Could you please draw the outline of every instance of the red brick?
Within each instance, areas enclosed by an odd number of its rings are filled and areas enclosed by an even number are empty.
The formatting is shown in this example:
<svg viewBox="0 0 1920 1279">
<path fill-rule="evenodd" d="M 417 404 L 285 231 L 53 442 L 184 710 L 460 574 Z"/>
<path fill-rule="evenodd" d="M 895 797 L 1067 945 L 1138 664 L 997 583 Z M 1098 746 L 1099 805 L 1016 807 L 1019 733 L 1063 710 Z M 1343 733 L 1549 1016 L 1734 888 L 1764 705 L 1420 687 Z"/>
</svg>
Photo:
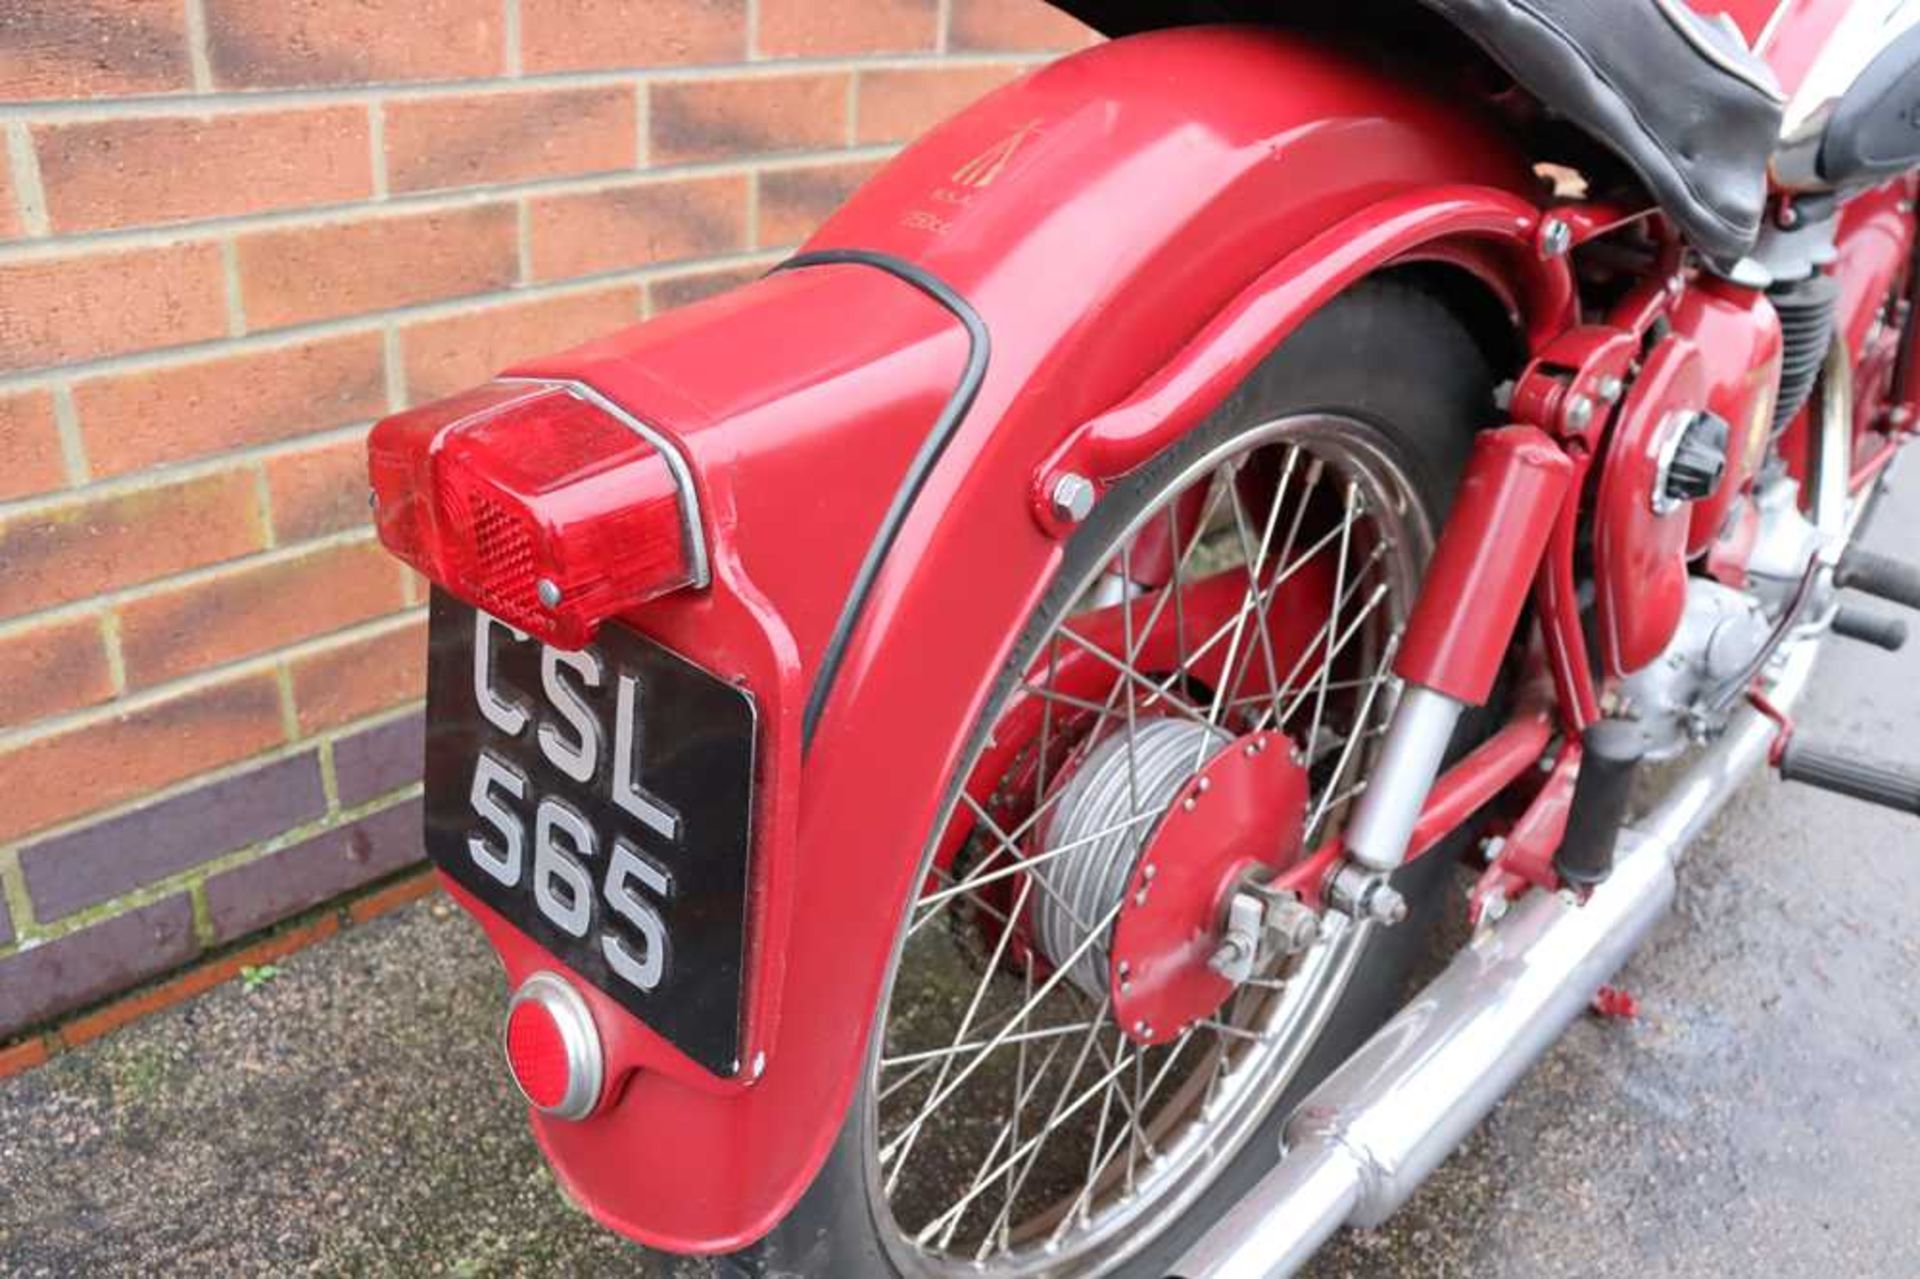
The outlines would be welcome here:
<svg viewBox="0 0 1920 1279">
<path fill-rule="evenodd" d="M 10 164 L 0 164 L 0 239 L 16 238 L 24 233 L 24 227 L 16 198 L 12 180 Z"/>
<path fill-rule="evenodd" d="M 421 697 L 425 685 L 426 629 L 424 618 L 412 618 L 375 634 L 347 640 L 293 661 L 292 676 L 300 733 L 311 734 Z"/>
<path fill-rule="evenodd" d="M 928 51 L 936 47 L 938 36 L 938 0 L 874 0 L 863 4 L 823 3 L 819 0 L 760 0 L 758 51 L 766 56 L 820 56 L 841 54 Z"/>
<path fill-rule="evenodd" d="M 1077 50 L 1098 38 L 1092 30 L 1064 12 L 1038 0 L 953 0 L 949 32 L 949 47 L 957 51 L 993 50 L 998 51 Z"/>
<path fill-rule="evenodd" d="M 764 275 L 769 267 L 765 262 L 686 273 L 648 282 L 649 314 L 655 315 L 687 305 L 746 284 Z"/>
<path fill-rule="evenodd" d="M 37 126 L 33 131 L 51 228 L 56 234 L 226 216 L 363 199 L 374 191 L 366 109 L 356 106 L 308 110 L 231 113 L 207 116 L 132 119 Z"/>
<path fill-rule="evenodd" d="M 109 495 L 84 497 L 0 518 L 0 618 L 19 615 L 246 554 L 264 547 L 265 539 L 253 475 L 247 470 L 236 469 Z"/>
<path fill-rule="evenodd" d="M 759 214 L 755 243 L 762 247 L 796 244 L 804 240 L 863 183 L 882 167 L 875 162 L 833 164 L 765 172 L 760 175 Z"/>
<path fill-rule="evenodd" d="M 573 195 L 551 196 L 532 204 L 533 261 L 536 278 L 545 280 L 653 265 L 735 251 L 746 247 L 747 177 L 740 175 L 650 182 Z"/>
<path fill-rule="evenodd" d="M 496 0 L 358 0 L 350 5 L 327 0 L 284 0 L 266 5 L 254 0 L 205 0 L 208 52 L 215 85 L 221 89 L 456 79 L 499 74 L 504 68 L 503 6 Z"/>
<path fill-rule="evenodd" d="M 392 102 L 385 107 L 385 137 L 390 188 L 397 192 L 497 183 L 633 168 L 636 160 L 637 106 L 634 90 L 624 87 L 539 92 L 518 92 Z"/>
<path fill-rule="evenodd" d="M 9 839 L 134 798 L 195 775 L 251 756 L 284 742 L 278 685 L 272 672 L 261 672 L 198 688 L 134 710 L 123 710 L 0 750 L 0 790 L 9 800 L 0 810 L 0 839 Z"/>
<path fill-rule="evenodd" d="M 746 0 L 648 0 L 643 9 L 626 0 L 521 0 L 522 67 L 529 73 L 609 68 L 649 67 L 673 64 L 731 63 L 743 60 L 746 53 Z"/>
<path fill-rule="evenodd" d="M 160 93 L 191 88 L 191 70 L 185 30 L 185 6 L 178 0 L 114 0 L 110 3 L 79 3 L 68 0 L 43 0 L 0 6 L 0 99 L 82 98 L 133 93 Z"/>
<path fill-rule="evenodd" d="M 61 487 L 66 477 L 54 414 L 52 394 L 43 390 L 0 396 L 0 500 L 42 493 Z"/>
<path fill-rule="evenodd" d="M 0 265 L 0 346 L 0 371 L 73 363 L 127 352 L 224 337 L 227 332 L 225 295 L 219 249 L 211 243 L 22 260 Z"/>
<path fill-rule="evenodd" d="M 639 288 L 626 284 L 568 296 L 490 306 L 446 318 L 419 322 L 402 328 L 408 400 L 415 404 L 432 401 L 480 383 L 510 365 L 527 358 L 562 350 L 634 323 L 638 318 Z"/>
<path fill-rule="evenodd" d="M 508 204 L 492 204 L 469 209 L 377 218 L 257 233 L 240 239 L 238 248 L 244 310 L 252 327 L 265 329 L 505 288 L 517 275 L 517 231 L 515 210 Z"/>
<path fill-rule="evenodd" d="M 842 73 L 827 74 L 755 76 L 653 85 L 649 104 L 650 162 L 658 166 L 785 151 L 836 148 L 845 145 L 848 128 L 849 75 Z"/>
<path fill-rule="evenodd" d="M 99 620 L 92 616 L 47 621 L 0 638 L 0 729 L 105 702 L 114 695 L 115 688 Z"/>
<path fill-rule="evenodd" d="M 904 142 L 917 137 L 987 93 L 1019 76 L 1025 68 L 1012 65 L 988 65 L 869 70 L 859 74 L 857 142 L 864 145 Z"/>
<path fill-rule="evenodd" d="M 264 462 L 274 531 L 279 542 L 289 544 L 370 524 L 369 485 L 365 438 L 359 436 L 273 457 Z"/>
<path fill-rule="evenodd" d="M 120 608 L 121 644 L 129 686 L 144 687 L 363 622 L 404 606 L 398 565 L 373 541 L 328 547 L 269 563 L 240 566 L 213 577 L 127 603 Z"/>
<path fill-rule="evenodd" d="M 278 440 L 378 416 L 386 407 L 382 336 L 371 331 L 166 368 L 82 381 L 73 388 L 86 454 L 95 477 L 123 473 L 162 463 Z"/>
</svg>

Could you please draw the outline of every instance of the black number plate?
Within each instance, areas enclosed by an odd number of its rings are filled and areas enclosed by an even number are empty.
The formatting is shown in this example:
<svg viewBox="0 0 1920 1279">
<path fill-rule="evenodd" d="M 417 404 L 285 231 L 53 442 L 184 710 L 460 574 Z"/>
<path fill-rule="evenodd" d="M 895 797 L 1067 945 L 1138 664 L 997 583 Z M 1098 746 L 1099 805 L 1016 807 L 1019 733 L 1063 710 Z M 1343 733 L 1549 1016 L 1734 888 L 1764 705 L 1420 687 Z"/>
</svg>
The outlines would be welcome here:
<svg viewBox="0 0 1920 1279">
<path fill-rule="evenodd" d="M 605 625 L 595 645 L 576 654 L 553 650 L 440 593 L 431 607 L 425 843 L 432 859 L 461 885 L 704 1067 L 725 1078 L 739 1072 L 754 763 L 755 707 L 750 695 L 619 624 Z"/>
</svg>

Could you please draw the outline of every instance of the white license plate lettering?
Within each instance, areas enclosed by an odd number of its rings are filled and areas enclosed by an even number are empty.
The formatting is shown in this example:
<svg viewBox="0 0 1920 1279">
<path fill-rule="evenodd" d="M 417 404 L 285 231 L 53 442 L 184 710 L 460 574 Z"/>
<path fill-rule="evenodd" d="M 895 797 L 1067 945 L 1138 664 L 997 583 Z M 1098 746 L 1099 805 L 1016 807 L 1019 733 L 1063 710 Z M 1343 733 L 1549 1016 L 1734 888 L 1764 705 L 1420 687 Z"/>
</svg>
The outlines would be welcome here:
<svg viewBox="0 0 1920 1279">
<path fill-rule="evenodd" d="M 646 993 L 658 987 L 670 968 L 671 946 L 666 925 L 653 899 L 671 900 L 673 880 L 669 872 L 624 839 L 616 839 L 603 893 L 609 906 L 632 925 L 645 941 L 644 949 L 638 955 L 626 941 L 609 933 L 602 936 L 601 947 L 611 969 L 624 980 Z"/>
<path fill-rule="evenodd" d="M 524 842 L 524 828 L 518 813 L 501 800 L 502 793 L 518 801 L 526 800 L 529 782 L 520 771 L 483 748 L 477 755 L 469 799 L 474 812 L 494 832 L 495 840 L 478 831 L 468 836 L 468 852 L 476 865 L 495 880 L 508 887 L 517 885 L 521 876 Z"/>
<path fill-rule="evenodd" d="M 468 836 L 466 848 L 475 866 L 506 888 L 530 891 L 539 913 L 560 932 L 584 941 L 595 931 L 602 902 L 632 933 L 600 927 L 598 944 L 613 974 L 642 992 L 652 992 L 670 976 L 673 947 L 662 907 L 674 897 L 673 876 L 657 860 L 617 833 L 607 842 L 580 811 L 557 795 L 540 795 L 523 771 L 483 746 L 476 754 L 469 795 L 471 809 L 481 826 Z M 584 785 L 594 782 L 606 753 L 602 724 L 590 698 L 608 688 L 606 660 L 595 650 L 565 651 L 541 647 L 541 702 L 535 734 L 541 755 L 562 775 Z M 615 672 L 614 749 L 606 773 L 611 803 L 658 837 L 677 844 L 684 834 L 681 815 L 645 788 L 639 780 L 644 689 L 636 675 Z M 535 719 L 534 699 L 507 684 L 496 669 L 497 645 L 530 641 L 527 636 L 477 611 L 473 650 L 473 693 L 484 719 L 501 733 L 517 738 Z M 597 894 L 593 869 L 605 845 L 611 854 Z M 531 809 L 531 876 L 526 874 Z"/>
</svg>

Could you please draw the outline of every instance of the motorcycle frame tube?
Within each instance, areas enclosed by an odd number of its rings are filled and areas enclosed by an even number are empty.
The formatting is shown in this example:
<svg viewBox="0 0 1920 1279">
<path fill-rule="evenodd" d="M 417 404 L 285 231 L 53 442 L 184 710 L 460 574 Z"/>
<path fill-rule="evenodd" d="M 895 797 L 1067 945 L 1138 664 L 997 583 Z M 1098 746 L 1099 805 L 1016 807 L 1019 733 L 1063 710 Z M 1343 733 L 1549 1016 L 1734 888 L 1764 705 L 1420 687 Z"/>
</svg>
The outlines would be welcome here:
<svg viewBox="0 0 1920 1279">
<path fill-rule="evenodd" d="M 1522 712 L 1439 777 L 1429 791 L 1411 833 L 1406 856 L 1410 861 L 1430 850 L 1526 771 L 1535 767 L 1553 738 L 1553 718 L 1543 710 L 1535 709 Z"/>
<path fill-rule="evenodd" d="M 890 953 L 919 856 L 955 801 L 940 785 L 960 765 L 999 671 L 1064 555 L 1060 537 L 1035 521 L 1029 494 L 1068 431 L 1130 397 L 1264 279 L 1274 298 L 1245 353 L 1262 354 L 1342 287 L 1398 261 L 1476 263 L 1494 297 L 1520 299 L 1522 338 L 1550 333 L 1573 314 L 1564 264 L 1533 249 L 1528 159 L 1471 103 L 1429 92 L 1298 36 L 1246 28 L 1183 28 L 1099 45 L 999 90 L 909 148 L 821 228 L 804 252 L 857 249 L 913 264 L 969 303 L 992 336 L 993 362 L 879 565 L 802 768 L 801 709 L 857 570 L 912 459 L 962 377 L 968 346 L 961 323 L 906 283 L 852 262 L 786 273 L 514 372 L 581 380 L 684 443 L 712 521 L 716 581 L 709 593 L 661 599 L 625 620 L 762 697 L 767 735 L 751 901 L 748 1070 L 733 1083 L 692 1076 L 633 1021 L 587 994 L 610 1056 L 626 1063 L 595 1116 L 576 1124 L 533 1118 L 534 1133 L 568 1193 L 620 1234 L 676 1252 L 721 1252 L 752 1243 L 790 1210 L 829 1153 L 859 1080 Z M 869 364 L 814 378 L 793 351 L 835 336 L 872 347 Z M 512 981 L 554 960 L 480 908 Z M 1341 263 L 1310 286 L 1285 288 L 1273 268 L 1308 270 L 1307 245 Z M 899 341 L 871 341 L 845 317 L 912 330 Z M 1140 460 L 1172 440 L 1140 441 Z M 858 432 L 839 421 L 858 407 Z"/>
<path fill-rule="evenodd" d="M 1037 519 L 1053 533 L 1066 533 L 1067 527 L 1051 509 L 1048 497 L 1060 476 L 1077 473 L 1108 486 L 1198 425 L 1302 319 L 1381 264 L 1429 260 L 1457 264 L 1484 259 L 1450 251 L 1460 245 L 1510 249 L 1526 297 L 1530 340 L 1537 347 L 1572 321 L 1574 285 L 1564 262 L 1531 252 L 1540 210 L 1502 190 L 1465 187 L 1415 193 L 1383 202 L 1335 226 L 1267 271 L 1136 393 L 1078 429 L 1036 477 L 1033 496 Z"/>
<path fill-rule="evenodd" d="M 1523 711 L 1438 777 L 1428 790 L 1411 833 L 1403 863 L 1423 856 L 1523 775 L 1535 768 L 1552 740 L 1554 720 L 1544 708 L 1536 707 Z M 1325 906 L 1326 881 L 1347 856 L 1344 840 L 1337 838 L 1324 842 L 1311 856 L 1276 880 L 1275 885 L 1300 894 L 1303 901 L 1318 910 Z"/>
</svg>

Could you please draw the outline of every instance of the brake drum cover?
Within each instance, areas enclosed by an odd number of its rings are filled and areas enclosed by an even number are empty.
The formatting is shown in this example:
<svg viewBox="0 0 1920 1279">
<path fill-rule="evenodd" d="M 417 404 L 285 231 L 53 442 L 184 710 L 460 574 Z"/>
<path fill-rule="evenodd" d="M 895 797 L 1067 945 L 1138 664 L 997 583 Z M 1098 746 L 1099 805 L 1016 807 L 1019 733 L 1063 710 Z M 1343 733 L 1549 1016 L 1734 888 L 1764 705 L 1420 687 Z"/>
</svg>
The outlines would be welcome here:
<svg viewBox="0 0 1920 1279">
<path fill-rule="evenodd" d="M 1183 719 L 1163 718 L 1137 725 L 1131 761 L 1120 734 L 1097 747 L 1069 784 L 1045 843 L 1064 851 L 1035 870 L 1051 887 L 1035 919 L 1041 948 L 1058 964 L 1072 958 L 1071 979 L 1095 998 L 1112 997 L 1116 1020 L 1136 1042 L 1170 1043 L 1190 1024 L 1213 1013 L 1236 987 L 1208 966 L 1221 937 L 1229 897 L 1247 874 L 1278 874 L 1298 860 L 1308 797 L 1308 776 L 1284 733 L 1258 732 L 1231 739 L 1225 731 Z M 1129 812 L 1163 812 L 1143 841 L 1124 828 Z M 1088 944 L 1080 921 L 1104 918 L 1118 907 L 1117 917 L 1106 937 Z"/>
</svg>

